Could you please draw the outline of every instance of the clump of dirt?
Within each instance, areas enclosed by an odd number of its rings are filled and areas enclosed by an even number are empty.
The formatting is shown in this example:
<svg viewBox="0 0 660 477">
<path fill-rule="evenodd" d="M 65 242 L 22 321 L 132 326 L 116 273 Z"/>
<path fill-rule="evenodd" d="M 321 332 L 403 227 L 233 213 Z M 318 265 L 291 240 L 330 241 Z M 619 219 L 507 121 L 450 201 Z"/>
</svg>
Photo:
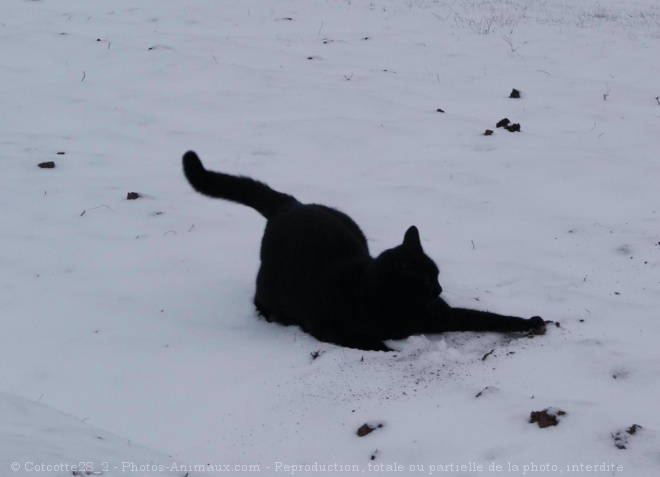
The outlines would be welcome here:
<svg viewBox="0 0 660 477">
<path fill-rule="evenodd" d="M 136 192 L 129 192 L 127 195 L 127 200 L 135 200 L 139 198 L 140 196 L 140 194 Z"/>
<path fill-rule="evenodd" d="M 512 98 L 517 99 L 521 98 L 521 94 L 520 91 L 514 88 L 511 92 L 509 98 Z"/>
<path fill-rule="evenodd" d="M 365 423 L 359 428 L 358 428 L 357 432 L 356 432 L 359 437 L 363 437 L 369 434 L 375 430 L 383 427 L 383 424 L 372 425 Z"/>
<path fill-rule="evenodd" d="M 521 127 L 519 123 L 511 123 L 511 121 L 507 118 L 503 118 L 503 119 L 498 122 L 497 121 L 496 127 L 499 128 L 504 128 L 511 132 L 519 132 L 521 131 Z"/>
<path fill-rule="evenodd" d="M 485 136 L 489 136 L 494 134 L 493 130 L 487 129 L 486 129 L 484 133 Z"/>
<path fill-rule="evenodd" d="M 54 161 L 46 161 L 48 162 L 43 162 L 38 164 L 38 166 L 39 168 L 52 169 L 56 167 Z"/>
<path fill-rule="evenodd" d="M 626 449 L 629 444 L 629 437 L 635 435 L 643 427 L 637 424 L 633 424 L 632 426 L 627 429 L 617 432 L 612 434 L 615 446 L 619 449 L 623 450 Z"/>
<path fill-rule="evenodd" d="M 541 411 L 535 411 L 531 412 L 530 417 L 530 423 L 537 423 L 540 428 L 546 428 L 552 426 L 557 426 L 560 420 L 559 417 L 566 415 L 566 412 L 560 409 L 554 408 L 548 408 Z"/>
</svg>

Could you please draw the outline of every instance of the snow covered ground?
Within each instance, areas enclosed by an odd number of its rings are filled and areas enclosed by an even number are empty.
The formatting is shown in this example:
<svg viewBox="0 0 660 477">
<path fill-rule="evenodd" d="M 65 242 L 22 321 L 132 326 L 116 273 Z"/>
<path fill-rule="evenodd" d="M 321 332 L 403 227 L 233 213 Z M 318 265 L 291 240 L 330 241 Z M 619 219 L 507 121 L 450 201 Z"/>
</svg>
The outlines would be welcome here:
<svg viewBox="0 0 660 477">
<path fill-rule="evenodd" d="M 411 0 L 95 1 L 5 1 L 0 18 L 0 140 L 2 240 L 0 250 L 0 475 L 64 477 L 91 470 L 106 476 L 185 475 L 341 475 L 352 472 L 406 475 L 590 475 L 657 476 L 660 471 L 660 195 L 657 184 L 660 173 L 660 10 L 654 0 Z M 398 343 L 396 353 L 363 352 L 320 343 L 298 330 L 258 320 L 251 304 L 263 219 L 251 209 L 196 195 L 181 175 L 180 158 L 187 149 L 195 149 L 209 168 L 252 176 L 302 200 L 335 206 L 351 215 L 368 235 L 373 255 L 400 242 L 408 225 L 418 225 L 426 252 L 439 263 L 445 298 L 453 304 L 555 321 L 546 335 L 533 338 L 474 333 L 416 337 Z M 555 428 L 529 424 L 530 413 L 551 407 L 565 411 Z M 505 117 L 521 125 L 521 133 L 494 127 Z M 364 423 L 383 426 L 363 438 L 355 433 Z M 521 90 L 521 99 L 508 98 L 513 87 Z M 36 167 L 54 160 L 54 170 Z"/>
</svg>

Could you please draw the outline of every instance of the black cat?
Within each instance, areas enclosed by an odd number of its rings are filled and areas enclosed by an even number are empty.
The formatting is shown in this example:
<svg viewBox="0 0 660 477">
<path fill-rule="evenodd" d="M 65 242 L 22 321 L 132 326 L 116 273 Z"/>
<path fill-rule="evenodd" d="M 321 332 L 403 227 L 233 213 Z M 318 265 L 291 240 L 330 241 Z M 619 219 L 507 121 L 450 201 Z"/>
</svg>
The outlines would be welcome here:
<svg viewBox="0 0 660 477">
<path fill-rule="evenodd" d="M 196 154 L 190 150 L 183 157 L 184 173 L 192 186 L 202 194 L 244 204 L 259 211 L 267 220 L 261 247 L 261 266 L 258 272 L 254 302 L 259 313 L 268 320 L 287 325 L 297 325 L 319 340 L 357 349 L 389 351 L 383 340 L 400 339 L 417 334 L 451 331 L 526 331 L 543 332 L 546 323 L 539 317 L 526 319 L 479 311 L 451 307 L 439 296 L 442 290 L 438 282 L 438 268 L 422 249 L 417 228 L 413 225 L 407 230 L 401 245 L 385 251 L 376 258 L 371 258 L 365 236 L 356 223 L 344 213 L 322 205 L 301 203 L 292 196 L 278 192 L 255 180 L 206 170 Z"/>
</svg>

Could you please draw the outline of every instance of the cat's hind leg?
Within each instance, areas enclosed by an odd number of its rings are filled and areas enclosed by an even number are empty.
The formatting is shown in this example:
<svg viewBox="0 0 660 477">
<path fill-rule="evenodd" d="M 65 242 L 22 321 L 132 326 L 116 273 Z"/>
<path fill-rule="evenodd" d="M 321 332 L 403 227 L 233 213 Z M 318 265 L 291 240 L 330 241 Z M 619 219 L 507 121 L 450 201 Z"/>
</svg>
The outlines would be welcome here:
<svg viewBox="0 0 660 477">
<path fill-rule="evenodd" d="M 268 307 L 263 304 L 259 299 L 259 297 L 255 295 L 253 302 L 256 308 L 258 315 L 262 317 L 269 322 L 273 322 L 272 315 L 272 310 Z"/>
<path fill-rule="evenodd" d="M 265 301 L 261 299 L 256 295 L 254 299 L 254 304 L 256 308 L 259 315 L 264 318 L 267 322 L 272 323 L 276 323 L 287 326 L 299 324 L 297 322 L 293 321 L 286 315 L 282 313 L 275 307 L 267 305 Z"/>
</svg>

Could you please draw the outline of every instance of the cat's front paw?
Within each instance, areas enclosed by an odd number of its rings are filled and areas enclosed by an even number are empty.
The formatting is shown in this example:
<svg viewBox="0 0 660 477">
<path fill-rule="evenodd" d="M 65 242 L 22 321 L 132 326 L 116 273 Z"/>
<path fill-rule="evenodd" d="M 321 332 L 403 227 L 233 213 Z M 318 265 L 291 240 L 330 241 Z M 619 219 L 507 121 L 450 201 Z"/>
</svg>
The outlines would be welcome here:
<svg viewBox="0 0 660 477">
<path fill-rule="evenodd" d="M 545 334 L 546 330 L 546 322 L 542 318 L 538 316 L 534 316 L 527 320 L 529 325 L 529 331 L 533 334 L 537 335 L 541 335 Z"/>
</svg>

